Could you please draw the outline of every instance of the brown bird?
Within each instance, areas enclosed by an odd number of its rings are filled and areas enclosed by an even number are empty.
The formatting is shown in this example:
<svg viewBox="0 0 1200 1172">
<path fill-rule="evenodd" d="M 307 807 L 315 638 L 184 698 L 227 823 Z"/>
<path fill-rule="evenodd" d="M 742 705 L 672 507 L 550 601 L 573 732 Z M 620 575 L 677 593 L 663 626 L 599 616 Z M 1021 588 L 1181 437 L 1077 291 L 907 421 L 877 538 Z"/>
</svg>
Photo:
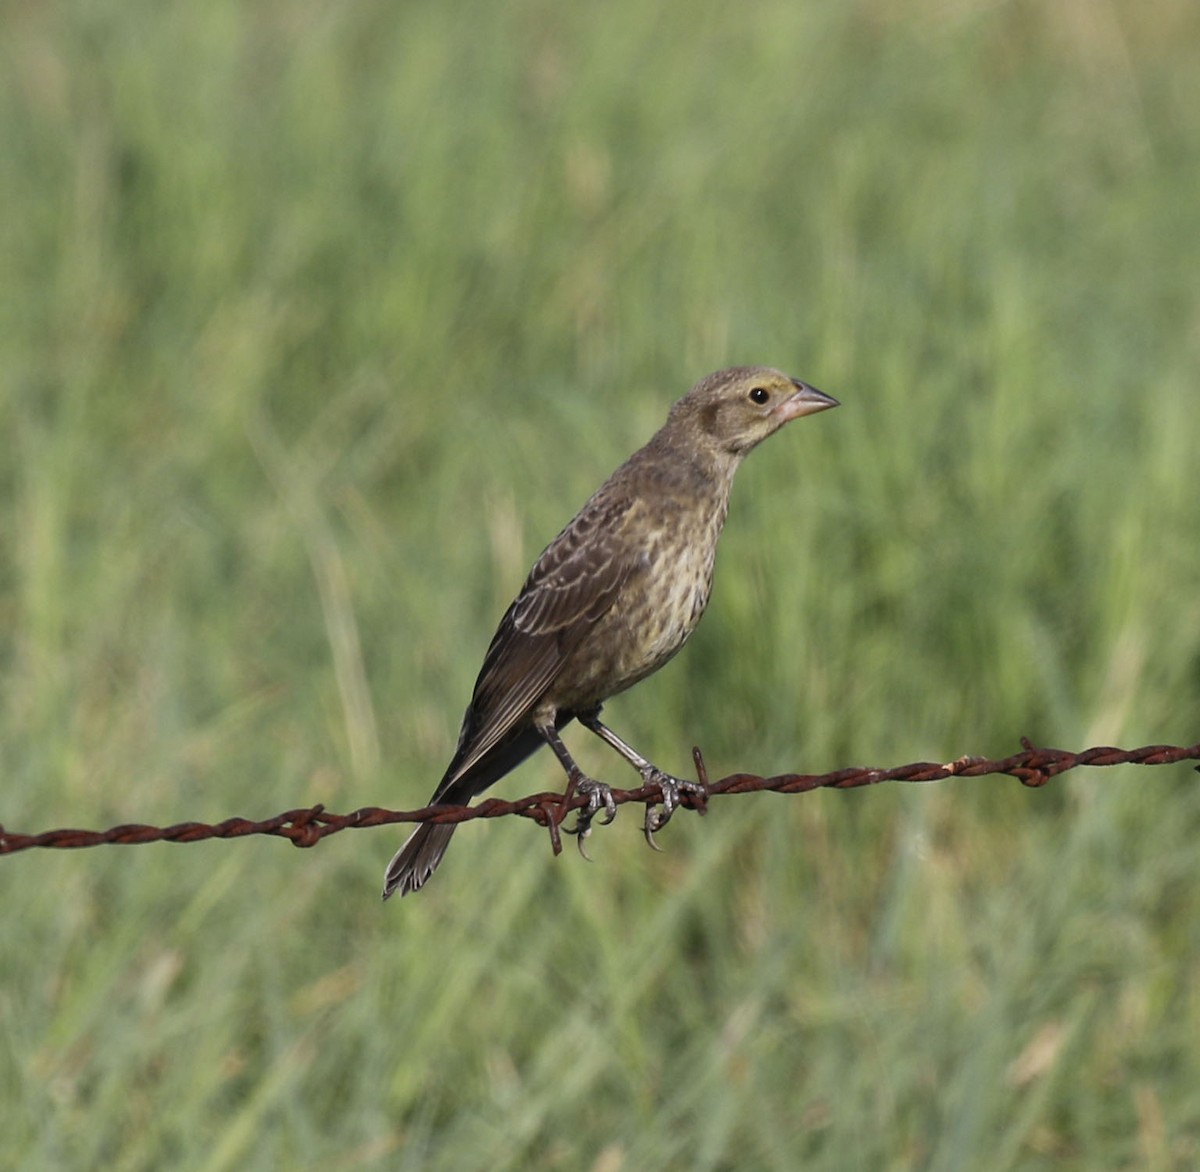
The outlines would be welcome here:
<svg viewBox="0 0 1200 1172">
<path fill-rule="evenodd" d="M 709 599 L 717 543 L 724 523 L 734 474 L 747 452 L 790 420 L 839 405 L 837 400 L 772 368 L 739 366 L 709 375 L 674 404 L 663 427 L 606 481 L 542 553 L 492 639 L 464 717 L 455 753 L 430 803 L 461 806 L 509 772 L 541 746 L 548 743 L 568 775 L 568 787 L 589 796 L 574 828 L 581 845 L 602 806 L 610 823 L 617 811 L 608 785 L 583 775 L 558 733 L 575 718 L 624 757 L 647 783 L 660 786 L 662 812 L 648 806 L 644 828 L 649 842 L 678 805 L 681 792 L 704 792 L 697 783 L 674 778 L 654 766 L 598 720 L 602 703 L 654 672 L 678 652 L 698 624 Z M 414 832 L 387 867 L 382 898 L 419 890 L 438 866 L 456 827 L 426 822 Z"/>
</svg>

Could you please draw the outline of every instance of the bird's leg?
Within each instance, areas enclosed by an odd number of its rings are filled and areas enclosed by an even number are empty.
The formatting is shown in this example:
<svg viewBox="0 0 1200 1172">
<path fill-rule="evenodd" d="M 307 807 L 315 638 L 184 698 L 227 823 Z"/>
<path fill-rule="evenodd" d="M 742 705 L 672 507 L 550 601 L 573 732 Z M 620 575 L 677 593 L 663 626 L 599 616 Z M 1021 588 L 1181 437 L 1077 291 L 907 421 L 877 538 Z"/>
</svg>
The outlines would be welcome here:
<svg viewBox="0 0 1200 1172">
<path fill-rule="evenodd" d="M 637 770 L 646 785 L 658 785 L 661 793 L 661 813 L 652 805 L 648 805 L 643 829 L 648 845 L 658 850 L 652 834 L 668 822 L 680 802 L 681 793 L 693 794 L 702 799 L 707 795 L 703 785 L 689 780 L 677 778 L 664 772 L 655 766 L 599 720 L 599 708 L 577 715 L 580 722 L 617 752 Z"/>
<path fill-rule="evenodd" d="M 584 841 L 591 831 L 591 823 L 602 806 L 606 814 L 601 824 L 611 823 L 616 816 L 617 808 L 609 786 L 584 774 L 571 755 L 551 721 L 535 723 L 535 728 L 553 751 L 568 775 L 568 797 L 574 792 L 581 793 L 587 796 L 587 805 L 579 810 L 575 826 L 565 832 L 576 835 L 580 852 L 587 859 Z"/>
</svg>

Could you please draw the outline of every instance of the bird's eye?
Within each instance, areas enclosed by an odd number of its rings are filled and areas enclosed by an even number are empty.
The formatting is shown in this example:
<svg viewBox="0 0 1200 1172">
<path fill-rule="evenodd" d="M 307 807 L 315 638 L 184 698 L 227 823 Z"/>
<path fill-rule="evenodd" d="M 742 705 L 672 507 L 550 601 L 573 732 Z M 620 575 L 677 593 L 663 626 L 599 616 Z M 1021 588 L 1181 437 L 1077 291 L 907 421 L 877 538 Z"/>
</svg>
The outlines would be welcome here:
<svg viewBox="0 0 1200 1172">
<path fill-rule="evenodd" d="M 770 398 L 770 394 L 768 390 L 762 387 L 755 387 L 749 393 L 749 398 L 754 404 L 762 405 L 768 402 Z"/>
</svg>

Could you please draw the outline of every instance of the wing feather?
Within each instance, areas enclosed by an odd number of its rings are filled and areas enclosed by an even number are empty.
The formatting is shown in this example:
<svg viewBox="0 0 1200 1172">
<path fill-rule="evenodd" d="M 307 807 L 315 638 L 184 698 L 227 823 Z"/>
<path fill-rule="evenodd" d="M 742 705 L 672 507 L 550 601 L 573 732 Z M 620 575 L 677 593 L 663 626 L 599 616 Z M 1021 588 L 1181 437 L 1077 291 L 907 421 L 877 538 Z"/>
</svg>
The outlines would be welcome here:
<svg viewBox="0 0 1200 1172">
<path fill-rule="evenodd" d="M 622 530 L 637 502 L 627 497 L 612 498 L 598 493 L 539 557 L 517 597 L 504 616 L 486 654 L 464 720 L 455 757 L 434 799 L 438 798 L 510 736 L 545 696 L 571 652 L 611 607 L 630 572 L 637 567 L 636 554 L 622 538 Z"/>
</svg>

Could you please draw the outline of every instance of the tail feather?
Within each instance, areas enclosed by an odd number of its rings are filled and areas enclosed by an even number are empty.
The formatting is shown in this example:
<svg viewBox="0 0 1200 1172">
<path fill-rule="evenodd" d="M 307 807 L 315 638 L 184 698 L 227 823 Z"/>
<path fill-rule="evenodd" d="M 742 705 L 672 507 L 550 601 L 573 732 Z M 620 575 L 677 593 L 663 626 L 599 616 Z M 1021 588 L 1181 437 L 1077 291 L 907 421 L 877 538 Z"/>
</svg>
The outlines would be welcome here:
<svg viewBox="0 0 1200 1172">
<path fill-rule="evenodd" d="M 504 776 L 545 743 L 540 734 L 529 725 L 519 728 L 463 772 L 460 764 L 470 754 L 470 737 L 461 737 L 458 749 L 430 802 L 447 805 L 466 804 L 476 795 Z M 398 890 L 401 896 L 419 890 L 427 881 L 440 862 L 455 829 L 455 824 L 424 823 L 419 826 L 392 859 L 386 871 L 383 898 L 387 899 Z M 557 714 L 555 724 L 559 729 L 574 719 L 574 713 Z"/>
<path fill-rule="evenodd" d="M 382 897 L 385 901 L 398 890 L 401 896 L 419 890 L 427 881 L 442 859 L 455 829 L 453 824 L 426 823 L 419 826 L 392 859 L 386 871 Z"/>
</svg>

